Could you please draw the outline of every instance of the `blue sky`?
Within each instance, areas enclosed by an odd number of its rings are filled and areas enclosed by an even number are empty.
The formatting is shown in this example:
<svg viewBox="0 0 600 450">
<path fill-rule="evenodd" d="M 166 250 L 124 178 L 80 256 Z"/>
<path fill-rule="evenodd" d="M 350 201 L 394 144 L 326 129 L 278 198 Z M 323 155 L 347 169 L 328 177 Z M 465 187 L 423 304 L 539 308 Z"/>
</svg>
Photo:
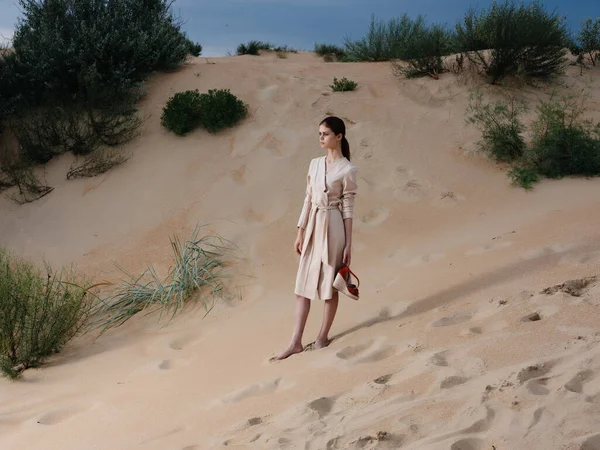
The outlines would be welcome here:
<svg viewBox="0 0 600 450">
<path fill-rule="evenodd" d="M 380 19 L 388 19 L 406 13 L 413 17 L 419 14 L 425 15 L 430 22 L 445 22 L 453 25 L 470 6 L 487 7 L 491 0 L 320 0 L 176 0 L 173 6 L 174 12 L 185 21 L 184 29 L 192 40 L 203 44 L 203 56 L 221 56 L 234 51 L 239 43 L 254 39 L 267 41 L 276 45 L 286 45 L 305 50 L 312 50 L 315 41 L 341 45 L 344 37 L 359 38 L 366 32 L 372 12 Z M 559 14 L 567 16 L 567 21 L 571 29 L 577 30 L 584 17 L 600 17 L 600 0 L 547 0 L 542 3 L 550 10 L 556 9 Z M 20 13 L 16 0 L 0 0 L 0 35 L 10 37 Z"/>
</svg>

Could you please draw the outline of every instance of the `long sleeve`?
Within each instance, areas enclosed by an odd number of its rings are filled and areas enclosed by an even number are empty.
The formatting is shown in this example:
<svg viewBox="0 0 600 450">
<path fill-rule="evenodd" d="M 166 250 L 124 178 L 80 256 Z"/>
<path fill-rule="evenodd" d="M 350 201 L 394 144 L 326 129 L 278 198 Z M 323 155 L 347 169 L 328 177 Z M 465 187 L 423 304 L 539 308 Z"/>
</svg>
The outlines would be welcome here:
<svg viewBox="0 0 600 450">
<path fill-rule="evenodd" d="M 308 221 L 312 203 L 312 186 L 310 174 L 311 173 L 312 161 L 307 175 L 307 181 L 306 194 L 304 202 L 300 216 L 298 222 L 297 227 L 306 228 Z"/>
<path fill-rule="evenodd" d="M 358 189 L 356 180 L 357 176 L 357 167 L 353 167 L 343 176 L 343 189 L 341 197 L 342 205 L 342 215 L 343 219 L 349 218 L 353 218 L 354 210 L 354 203 L 356 194 Z"/>
</svg>

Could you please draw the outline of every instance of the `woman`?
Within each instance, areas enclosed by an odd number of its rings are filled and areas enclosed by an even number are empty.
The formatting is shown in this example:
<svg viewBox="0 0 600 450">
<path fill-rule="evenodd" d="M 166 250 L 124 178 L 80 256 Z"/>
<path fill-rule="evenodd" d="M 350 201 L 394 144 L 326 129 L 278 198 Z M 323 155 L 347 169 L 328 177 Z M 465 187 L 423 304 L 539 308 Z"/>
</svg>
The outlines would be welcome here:
<svg viewBox="0 0 600 450">
<path fill-rule="evenodd" d="M 316 349 L 326 347 L 330 342 L 328 335 L 338 307 L 338 292 L 332 286 L 337 271 L 345 265 L 350 265 L 351 257 L 352 229 L 354 198 L 357 192 L 356 175 L 358 170 L 350 161 L 350 151 L 344 122 L 338 117 L 328 117 L 319 124 L 320 146 L 328 151 L 326 156 L 313 159 L 308 169 L 306 196 L 298 224 L 298 232 L 294 247 L 300 258 L 295 290 L 296 300 L 295 324 L 291 343 L 276 359 L 282 359 L 303 351 L 302 337 L 312 301 L 317 297 L 325 301 L 322 326 L 315 344 Z"/>
</svg>

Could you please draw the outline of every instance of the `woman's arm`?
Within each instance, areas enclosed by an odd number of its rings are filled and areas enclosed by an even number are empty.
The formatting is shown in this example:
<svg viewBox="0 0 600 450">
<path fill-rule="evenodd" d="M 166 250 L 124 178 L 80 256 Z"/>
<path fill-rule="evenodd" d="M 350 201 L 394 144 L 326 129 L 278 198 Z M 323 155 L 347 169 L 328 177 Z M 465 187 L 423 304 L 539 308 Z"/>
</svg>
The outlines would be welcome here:
<svg viewBox="0 0 600 450">
<path fill-rule="evenodd" d="M 346 241 L 344 250 L 343 255 L 343 263 L 348 266 L 350 266 L 351 258 L 352 234 L 352 230 L 353 220 L 352 218 L 345 218 L 344 221 L 345 237 Z"/>
</svg>

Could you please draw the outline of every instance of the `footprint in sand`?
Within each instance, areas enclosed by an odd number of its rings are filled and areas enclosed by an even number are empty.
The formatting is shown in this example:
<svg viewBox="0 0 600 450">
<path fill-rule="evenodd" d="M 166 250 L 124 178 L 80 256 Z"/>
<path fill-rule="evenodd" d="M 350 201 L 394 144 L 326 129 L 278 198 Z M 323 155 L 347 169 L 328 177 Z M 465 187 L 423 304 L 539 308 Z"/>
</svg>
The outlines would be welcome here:
<svg viewBox="0 0 600 450">
<path fill-rule="evenodd" d="M 449 317 L 444 317 L 430 324 L 430 327 L 444 327 L 451 326 L 459 324 L 466 322 L 470 320 L 472 316 L 470 315 L 459 315 L 455 316 Z"/>
<path fill-rule="evenodd" d="M 171 362 L 168 360 L 163 360 L 158 366 L 159 369 L 162 370 L 169 370 L 171 367 Z"/>
<path fill-rule="evenodd" d="M 522 369 L 517 376 L 518 381 L 522 384 L 529 380 L 542 377 L 549 373 L 554 364 L 546 362 L 544 363 L 532 365 Z"/>
<path fill-rule="evenodd" d="M 361 221 L 366 225 L 374 226 L 379 225 L 385 221 L 390 215 L 390 210 L 386 207 L 381 206 L 373 209 L 366 214 L 362 217 Z"/>
<path fill-rule="evenodd" d="M 443 351 L 441 352 L 435 353 L 429 360 L 430 363 L 437 366 L 443 367 L 448 366 L 448 363 L 446 357 L 447 351 Z"/>
<path fill-rule="evenodd" d="M 582 444 L 580 448 L 580 450 L 600 450 L 600 434 L 593 436 L 586 439 Z"/>
<path fill-rule="evenodd" d="M 281 378 L 276 378 L 276 379 L 269 381 L 261 383 L 257 383 L 230 394 L 220 400 L 224 403 L 233 403 L 238 402 L 250 397 L 266 395 L 274 393 L 277 389 L 281 382 Z"/>
<path fill-rule="evenodd" d="M 491 447 L 486 446 L 485 442 L 483 440 L 475 438 L 466 438 L 455 442 L 451 445 L 450 450 L 487 450 Z"/>
<path fill-rule="evenodd" d="M 539 379 L 533 379 L 528 381 L 526 385 L 527 390 L 534 395 L 548 395 L 550 391 L 546 386 L 548 382 L 549 378 L 541 378 Z"/>
<path fill-rule="evenodd" d="M 395 351 L 393 347 L 388 345 L 384 346 L 380 346 L 372 341 L 366 343 L 347 347 L 337 352 L 336 356 L 341 359 L 354 363 L 364 363 L 381 361 L 395 354 Z"/>
<path fill-rule="evenodd" d="M 590 380 L 593 375 L 593 371 L 589 370 L 585 370 L 580 372 L 576 375 L 564 385 L 565 389 L 572 392 L 581 394 L 583 391 L 583 387 L 584 383 Z"/>
<path fill-rule="evenodd" d="M 465 377 L 457 376 L 452 376 L 445 378 L 440 384 L 440 388 L 443 389 L 449 389 L 462 384 L 466 383 L 469 379 Z"/>
</svg>

